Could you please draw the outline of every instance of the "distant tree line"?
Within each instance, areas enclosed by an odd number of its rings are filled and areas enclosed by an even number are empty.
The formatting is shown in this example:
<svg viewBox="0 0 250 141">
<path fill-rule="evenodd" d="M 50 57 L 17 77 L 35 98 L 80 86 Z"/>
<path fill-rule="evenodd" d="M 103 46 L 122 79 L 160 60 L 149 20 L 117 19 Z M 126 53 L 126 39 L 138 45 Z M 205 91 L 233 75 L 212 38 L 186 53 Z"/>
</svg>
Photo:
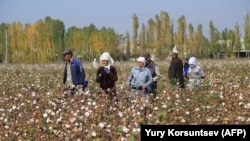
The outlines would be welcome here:
<svg viewBox="0 0 250 141">
<path fill-rule="evenodd" d="M 5 23 L 1 23 L 0 28 L 0 62 L 7 61 L 11 63 L 51 63 L 62 60 L 61 52 L 66 48 L 69 48 L 73 50 L 75 56 L 88 61 L 98 57 L 102 52 L 107 51 L 117 60 L 128 60 L 129 58 L 136 57 L 146 52 L 146 51 L 152 53 L 158 59 L 164 59 L 168 57 L 174 46 L 176 47 L 182 57 L 193 55 L 200 58 L 210 57 L 211 58 L 216 57 L 217 53 L 222 51 L 229 57 L 233 56 L 238 57 L 242 46 L 241 43 L 241 34 L 239 29 L 240 27 L 238 23 L 236 23 L 234 29 L 228 29 L 226 28 L 222 31 L 218 31 L 211 20 L 209 24 L 210 30 L 210 38 L 205 37 L 203 34 L 203 28 L 201 24 L 198 25 L 196 30 L 192 24 L 187 24 L 184 16 L 178 17 L 176 28 L 173 19 L 170 18 L 167 12 L 161 11 L 161 13 L 153 18 L 149 19 L 147 25 L 143 22 L 139 32 L 139 17 L 135 14 L 132 16 L 133 20 L 133 31 L 131 39 L 128 31 L 125 36 L 117 34 L 114 29 L 105 27 L 97 29 L 93 23 L 86 27 L 80 28 L 73 26 L 66 30 L 63 22 L 59 20 L 55 20 L 48 16 L 44 20 L 40 20 L 33 24 L 23 24 L 19 22 L 15 22 L 10 24 Z M 250 50 L 250 15 L 248 12 L 244 19 L 244 45 L 246 50 Z M 235 51 L 239 54 L 235 56 Z"/>
</svg>

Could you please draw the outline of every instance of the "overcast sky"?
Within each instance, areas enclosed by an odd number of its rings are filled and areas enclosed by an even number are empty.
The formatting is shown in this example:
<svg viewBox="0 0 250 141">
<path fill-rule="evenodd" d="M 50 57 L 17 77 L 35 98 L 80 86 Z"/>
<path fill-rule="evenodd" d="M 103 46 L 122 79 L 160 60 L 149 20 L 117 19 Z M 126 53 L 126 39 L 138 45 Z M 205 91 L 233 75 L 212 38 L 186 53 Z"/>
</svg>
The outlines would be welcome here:
<svg viewBox="0 0 250 141">
<path fill-rule="evenodd" d="M 112 28 L 119 34 L 124 34 L 128 31 L 132 35 L 132 17 L 135 13 L 139 19 L 139 29 L 143 22 L 146 26 L 149 18 L 155 19 L 155 16 L 160 14 L 161 11 L 165 11 L 169 14 L 170 18 L 174 20 L 176 29 L 177 21 L 181 16 L 185 16 L 187 24 L 191 23 L 196 31 L 198 23 L 203 25 L 203 32 L 205 36 L 209 36 L 209 22 L 212 21 L 214 25 L 220 32 L 226 28 L 233 29 L 236 23 L 239 23 L 240 27 L 241 35 L 244 35 L 243 28 L 244 30 L 244 18 L 249 11 L 250 13 L 250 0 L 0 0 L 0 23 L 6 23 L 10 24 L 14 22 L 20 22 L 24 24 L 28 23 L 33 24 L 39 20 L 49 16 L 53 19 L 61 20 L 65 25 L 66 31 L 70 26 L 75 26 L 80 28 L 94 24 L 99 29 L 103 27 L 103 26 Z"/>
</svg>

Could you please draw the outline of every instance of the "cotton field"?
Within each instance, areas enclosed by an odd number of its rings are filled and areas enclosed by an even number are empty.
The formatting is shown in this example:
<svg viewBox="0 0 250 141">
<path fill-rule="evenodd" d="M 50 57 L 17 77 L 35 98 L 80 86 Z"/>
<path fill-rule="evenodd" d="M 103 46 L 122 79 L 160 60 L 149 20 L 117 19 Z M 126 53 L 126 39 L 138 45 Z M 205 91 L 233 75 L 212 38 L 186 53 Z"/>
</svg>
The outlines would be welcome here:
<svg viewBox="0 0 250 141">
<path fill-rule="evenodd" d="M 202 86 L 192 94 L 187 90 L 182 90 L 178 88 L 172 88 L 168 82 L 167 75 L 170 60 L 160 61 L 156 61 L 160 67 L 160 71 L 163 76 L 158 85 L 158 94 L 155 99 L 151 96 L 147 99 L 132 100 L 129 91 L 127 84 L 127 78 L 131 68 L 135 65 L 135 62 L 114 62 L 118 72 L 118 82 L 116 83 L 119 101 L 118 103 L 111 103 L 103 97 L 98 91 L 98 85 L 95 81 L 96 69 L 92 66 L 91 62 L 83 62 L 89 84 L 88 88 L 84 91 L 78 91 L 74 97 L 61 92 L 62 89 L 63 63 L 55 64 L 0 64 L 0 141 L 9 140 L 64 140 L 69 141 L 74 140 L 78 141 L 87 140 L 106 141 L 110 140 L 125 141 L 129 140 L 132 141 L 140 140 L 140 124 L 190 124 L 194 125 L 199 124 L 250 124 L 250 67 L 249 60 L 245 59 L 222 59 L 220 60 L 198 60 L 206 76 L 202 82 Z"/>
</svg>

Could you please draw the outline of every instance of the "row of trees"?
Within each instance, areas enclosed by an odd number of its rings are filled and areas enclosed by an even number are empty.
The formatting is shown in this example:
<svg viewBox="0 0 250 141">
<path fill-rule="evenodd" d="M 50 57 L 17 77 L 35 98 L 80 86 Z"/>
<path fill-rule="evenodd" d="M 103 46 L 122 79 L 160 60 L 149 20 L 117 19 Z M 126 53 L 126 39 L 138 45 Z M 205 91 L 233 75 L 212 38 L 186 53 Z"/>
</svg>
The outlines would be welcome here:
<svg viewBox="0 0 250 141">
<path fill-rule="evenodd" d="M 48 16 L 43 20 L 39 20 L 34 24 L 23 24 L 19 22 L 15 22 L 11 24 L 2 23 L 0 26 L 0 62 L 6 61 L 14 63 L 51 63 L 62 59 L 61 52 L 66 48 L 70 48 L 74 51 L 74 55 L 85 60 L 91 60 L 98 57 L 102 52 L 107 51 L 116 59 L 126 59 L 142 55 L 145 51 L 153 53 L 157 59 L 162 59 L 166 58 L 175 46 L 180 53 L 182 57 L 189 55 L 194 55 L 198 57 L 216 56 L 217 52 L 224 51 L 227 56 L 232 56 L 235 50 L 239 53 L 242 46 L 240 41 L 241 37 L 238 23 L 236 23 L 234 29 L 228 29 L 226 28 L 221 32 L 214 26 L 212 21 L 210 21 L 210 40 L 203 35 L 203 28 L 200 23 L 195 31 L 195 29 L 192 24 L 187 24 L 184 16 L 179 17 L 176 28 L 174 22 L 169 16 L 167 12 L 163 11 L 153 19 L 154 18 L 149 19 L 147 25 L 144 22 L 141 26 L 141 31 L 139 31 L 139 19 L 135 13 L 132 17 L 133 19 L 133 31 L 131 40 L 128 32 L 124 35 L 117 34 L 114 29 L 105 27 L 97 29 L 93 23 L 86 27 L 80 28 L 73 26 L 66 31 L 63 21 L 52 19 Z M 244 45 L 247 50 L 250 50 L 250 16 L 248 12 L 245 17 L 244 32 Z"/>
<path fill-rule="evenodd" d="M 155 16 L 155 19 L 150 19 L 147 26 L 143 23 L 141 27 L 141 31 L 138 39 L 137 35 L 138 27 L 138 18 L 134 13 L 133 18 L 133 38 L 132 36 L 134 46 L 139 44 L 143 48 L 134 48 L 134 53 L 140 54 L 145 51 L 154 52 L 155 56 L 160 59 L 164 59 L 172 50 L 175 45 L 177 50 L 181 52 L 181 57 L 194 55 L 201 58 L 210 57 L 216 57 L 219 52 L 225 52 L 226 56 L 231 57 L 235 56 L 238 57 L 243 46 L 243 44 L 246 50 L 250 50 L 250 17 L 249 13 L 246 14 L 245 19 L 244 30 L 245 34 L 243 38 L 243 42 L 241 42 L 241 34 L 239 29 L 240 27 L 238 23 L 236 23 L 234 29 L 229 29 L 225 28 L 221 33 L 214 25 L 211 20 L 209 24 L 210 34 L 210 38 L 206 38 L 203 34 L 203 29 L 202 24 L 199 24 L 196 30 L 192 24 L 187 24 L 186 21 L 185 16 L 180 17 L 177 22 L 177 27 L 175 28 L 173 19 L 171 20 L 167 12 L 162 11 L 160 14 Z M 248 57 L 250 55 L 247 53 Z M 173 30 L 176 29 L 176 32 Z"/>
</svg>

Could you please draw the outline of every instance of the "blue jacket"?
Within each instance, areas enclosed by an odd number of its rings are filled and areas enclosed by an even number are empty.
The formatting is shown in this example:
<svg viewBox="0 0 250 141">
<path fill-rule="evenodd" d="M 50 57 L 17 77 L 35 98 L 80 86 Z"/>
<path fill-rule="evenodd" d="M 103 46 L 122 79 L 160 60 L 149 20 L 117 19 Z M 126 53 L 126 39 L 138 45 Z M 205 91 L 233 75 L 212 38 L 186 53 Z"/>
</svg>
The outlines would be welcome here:
<svg viewBox="0 0 250 141">
<path fill-rule="evenodd" d="M 136 66 L 132 68 L 128 78 L 128 84 L 132 87 L 134 87 L 147 86 L 149 89 L 152 82 L 152 76 L 150 70 L 147 68 L 140 68 Z"/>
<path fill-rule="evenodd" d="M 82 65 L 82 62 L 77 58 L 73 58 L 72 62 L 70 63 L 71 67 L 70 66 L 71 71 L 72 81 L 74 85 L 84 85 L 86 83 L 85 78 L 85 71 Z M 66 69 L 67 71 L 66 66 L 65 64 L 64 76 L 63 79 L 63 83 L 65 84 L 67 76 L 68 75 Z"/>
</svg>

